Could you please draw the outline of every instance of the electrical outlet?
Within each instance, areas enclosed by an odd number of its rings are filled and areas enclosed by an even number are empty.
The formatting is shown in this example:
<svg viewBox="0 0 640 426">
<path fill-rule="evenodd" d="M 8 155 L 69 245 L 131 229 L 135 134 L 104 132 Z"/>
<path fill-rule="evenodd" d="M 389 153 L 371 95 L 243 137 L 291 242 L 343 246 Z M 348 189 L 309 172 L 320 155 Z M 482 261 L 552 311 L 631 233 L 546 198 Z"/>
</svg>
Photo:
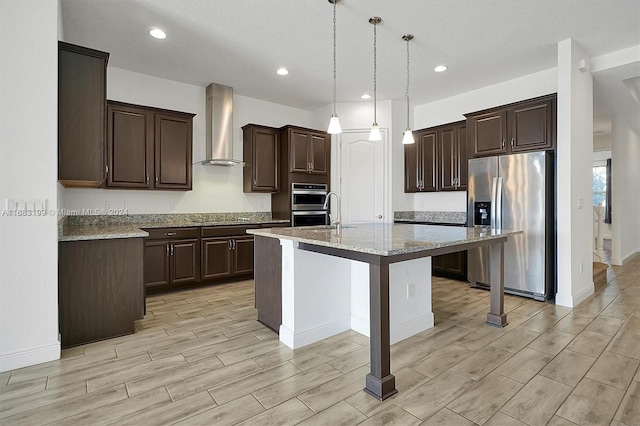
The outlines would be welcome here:
<svg viewBox="0 0 640 426">
<path fill-rule="evenodd" d="M 416 288 L 416 287 L 415 283 L 411 283 L 407 284 L 407 298 L 411 298 L 415 296 Z"/>
<path fill-rule="evenodd" d="M 583 198 L 579 197 L 577 200 L 577 209 L 582 209 L 583 207 Z"/>
<path fill-rule="evenodd" d="M 176 202 L 172 201 L 170 201 L 169 206 L 170 211 L 175 211 L 176 209 Z"/>
</svg>

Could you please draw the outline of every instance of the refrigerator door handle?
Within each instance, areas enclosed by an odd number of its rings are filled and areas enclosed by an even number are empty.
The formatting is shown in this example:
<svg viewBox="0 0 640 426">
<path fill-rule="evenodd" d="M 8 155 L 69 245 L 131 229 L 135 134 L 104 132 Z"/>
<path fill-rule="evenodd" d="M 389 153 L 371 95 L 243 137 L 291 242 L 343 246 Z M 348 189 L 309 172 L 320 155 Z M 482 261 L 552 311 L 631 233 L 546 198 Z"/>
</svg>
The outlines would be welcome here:
<svg viewBox="0 0 640 426">
<path fill-rule="evenodd" d="M 501 229 L 502 225 L 501 214 L 502 216 L 502 187 L 503 181 L 502 177 L 495 177 L 492 179 L 491 200 L 491 228 L 497 229 Z"/>
</svg>

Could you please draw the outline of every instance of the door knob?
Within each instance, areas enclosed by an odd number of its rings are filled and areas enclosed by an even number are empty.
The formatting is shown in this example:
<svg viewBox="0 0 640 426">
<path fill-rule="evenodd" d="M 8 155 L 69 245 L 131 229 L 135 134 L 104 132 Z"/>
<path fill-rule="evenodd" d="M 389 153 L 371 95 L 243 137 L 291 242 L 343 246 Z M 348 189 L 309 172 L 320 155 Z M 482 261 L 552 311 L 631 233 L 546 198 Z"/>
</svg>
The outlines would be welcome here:
<svg viewBox="0 0 640 426">
<path fill-rule="evenodd" d="M 382 215 L 378 215 L 377 217 L 378 219 L 382 219 L 383 216 Z"/>
</svg>

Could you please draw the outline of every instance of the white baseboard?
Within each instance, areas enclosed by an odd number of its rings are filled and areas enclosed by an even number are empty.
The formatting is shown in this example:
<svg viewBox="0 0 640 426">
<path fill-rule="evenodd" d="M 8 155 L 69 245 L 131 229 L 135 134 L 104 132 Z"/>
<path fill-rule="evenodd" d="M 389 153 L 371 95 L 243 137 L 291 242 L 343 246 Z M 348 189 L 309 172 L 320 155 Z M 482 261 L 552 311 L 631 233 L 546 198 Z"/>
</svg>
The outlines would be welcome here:
<svg viewBox="0 0 640 426">
<path fill-rule="evenodd" d="M 566 295 L 557 293 L 555 297 L 555 304 L 561 306 L 572 308 L 576 306 L 587 298 L 595 292 L 595 288 L 592 280 L 591 284 L 576 294 L 574 295 L 568 294 Z"/>
<path fill-rule="evenodd" d="M 339 319 L 330 323 L 302 332 L 296 333 L 283 325 L 280 326 L 279 330 L 280 334 L 279 335 L 281 342 L 293 349 L 297 349 L 326 338 L 351 329 L 350 315 L 347 315 Z"/>
<path fill-rule="evenodd" d="M 37 364 L 60 359 L 60 342 L 55 343 L 50 345 L 21 351 L 2 355 L 0 355 L 0 372 L 8 371 Z"/>
<path fill-rule="evenodd" d="M 351 314 L 351 329 L 367 337 L 371 336 L 370 335 L 370 328 L 368 316 L 367 318 L 362 318 Z"/>
<path fill-rule="evenodd" d="M 391 328 L 390 333 L 390 343 L 394 344 L 418 333 L 426 330 L 434 326 L 434 316 L 432 312 L 429 313 Z"/>
<path fill-rule="evenodd" d="M 434 326 L 434 316 L 432 312 L 395 326 L 390 329 L 390 343 L 394 344 L 418 333 L 426 330 Z M 370 327 L 368 319 L 365 319 L 351 315 L 351 329 L 365 336 L 370 337 Z"/>
</svg>

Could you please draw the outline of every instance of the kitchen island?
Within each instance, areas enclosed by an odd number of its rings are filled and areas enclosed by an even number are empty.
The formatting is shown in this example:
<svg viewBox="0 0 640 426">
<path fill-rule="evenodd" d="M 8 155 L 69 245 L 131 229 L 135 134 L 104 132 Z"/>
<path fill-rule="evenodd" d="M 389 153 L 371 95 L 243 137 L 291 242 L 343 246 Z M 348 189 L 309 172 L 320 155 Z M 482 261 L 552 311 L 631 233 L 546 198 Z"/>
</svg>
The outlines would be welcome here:
<svg viewBox="0 0 640 426">
<path fill-rule="evenodd" d="M 481 228 L 460 228 L 441 226 L 402 224 L 358 224 L 337 230 L 333 227 L 307 227 L 249 230 L 256 238 L 255 262 L 256 266 L 256 305 L 260 314 L 262 281 L 280 277 L 281 291 L 281 323 L 279 327 L 280 340 L 292 348 L 300 347 L 350 328 L 360 331 L 357 319 L 352 314 L 360 308 L 364 293 L 360 283 L 366 277 L 368 294 L 368 318 L 371 372 L 366 376 L 365 391 L 382 401 L 396 393 L 395 379 L 390 370 L 390 344 L 408 336 L 393 339 L 390 332 L 394 317 L 410 316 L 402 320 L 414 334 L 434 325 L 431 305 L 430 257 L 482 246 L 490 246 L 491 268 L 491 293 L 487 324 L 501 328 L 508 323 L 504 309 L 504 274 L 503 270 L 504 244 L 510 236 L 521 232 Z M 281 248 L 280 266 L 273 245 L 267 242 L 277 239 Z M 406 285 L 406 297 L 402 304 L 397 295 L 403 293 Z M 389 309 L 395 299 L 400 309 Z M 279 272 L 269 276 L 268 271 Z"/>
</svg>

